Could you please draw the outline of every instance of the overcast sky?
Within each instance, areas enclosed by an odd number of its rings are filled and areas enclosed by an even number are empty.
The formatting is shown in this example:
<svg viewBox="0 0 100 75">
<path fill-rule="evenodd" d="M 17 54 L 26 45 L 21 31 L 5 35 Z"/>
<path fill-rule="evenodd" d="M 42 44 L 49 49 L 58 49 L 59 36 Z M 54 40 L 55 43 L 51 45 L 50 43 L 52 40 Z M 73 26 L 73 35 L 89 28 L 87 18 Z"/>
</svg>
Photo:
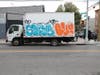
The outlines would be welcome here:
<svg viewBox="0 0 100 75">
<path fill-rule="evenodd" d="M 21 1 L 23 0 L 17 1 L 18 0 L 14 1 L 0 1 L 0 7 L 4 7 L 13 6 L 22 6 L 35 5 L 45 5 L 45 8 L 47 12 L 53 12 L 57 9 L 58 5 L 63 4 L 66 2 L 72 2 L 79 8 L 80 12 L 84 12 L 86 9 L 86 0 L 85 1 L 81 0 L 62 0 L 56 1 L 58 0 L 54 1 Z M 94 1 L 89 1 L 89 5 L 93 4 L 97 2 L 97 0 L 92 0 Z"/>
<path fill-rule="evenodd" d="M 76 5 L 79 9 L 80 12 L 86 12 L 86 0 L 52 0 L 46 1 L 48 0 L 42 1 L 33 1 L 29 0 L 31 1 L 25 0 L 27 1 L 22 0 L 18 0 L 6 1 L 3 0 L 3 1 L 0 0 L 0 7 L 9 7 L 14 6 L 12 7 L 17 6 L 26 6 L 39 5 L 44 5 L 45 7 L 45 11 L 48 12 L 55 12 L 57 8 L 60 4 L 64 4 L 66 2 L 71 2 Z M 89 6 L 90 6 L 100 0 L 89 0 Z"/>
</svg>

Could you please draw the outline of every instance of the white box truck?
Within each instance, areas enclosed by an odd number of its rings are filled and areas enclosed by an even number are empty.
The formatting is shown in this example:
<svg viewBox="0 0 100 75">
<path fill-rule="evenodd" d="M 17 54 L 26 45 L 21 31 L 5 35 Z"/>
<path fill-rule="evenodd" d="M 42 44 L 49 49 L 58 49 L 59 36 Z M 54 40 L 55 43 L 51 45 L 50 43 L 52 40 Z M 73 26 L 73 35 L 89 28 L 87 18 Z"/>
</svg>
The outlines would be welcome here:
<svg viewBox="0 0 100 75">
<path fill-rule="evenodd" d="M 55 12 L 57 13 L 52 12 L 50 13 L 28 13 L 24 14 L 23 19 L 23 25 L 15 24 L 11 25 L 7 32 L 7 42 L 11 42 L 11 44 L 15 46 L 22 45 L 26 43 L 39 42 L 48 42 L 52 45 L 54 46 L 59 45 L 60 45 L 62 41 L 67 42 L 73 41 L 74 37 L 75 37 L 75 33 L 74 18 L 74 13 L 70 12 L 65 12 L 67 13 L 61 12 Z"/>
</svg>

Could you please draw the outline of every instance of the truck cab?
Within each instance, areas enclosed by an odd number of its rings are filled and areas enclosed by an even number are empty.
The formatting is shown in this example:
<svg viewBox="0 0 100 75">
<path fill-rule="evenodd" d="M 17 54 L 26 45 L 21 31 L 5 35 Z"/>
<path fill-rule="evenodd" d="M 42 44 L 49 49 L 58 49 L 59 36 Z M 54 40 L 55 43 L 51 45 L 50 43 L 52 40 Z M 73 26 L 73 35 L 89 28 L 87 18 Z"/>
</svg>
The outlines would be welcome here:
<svg viewBox="0 0 100 75">
<path fill-rule="evenodd" d="M 13 42 L 14 38 L 18 38 L 22 36 L 21 35 L 23 31 L 23 26 L 19 24 L 15 24 L 11 25 L 7 31 L 7 37 L 6 41 L 9 42 Z"/>
</svg>

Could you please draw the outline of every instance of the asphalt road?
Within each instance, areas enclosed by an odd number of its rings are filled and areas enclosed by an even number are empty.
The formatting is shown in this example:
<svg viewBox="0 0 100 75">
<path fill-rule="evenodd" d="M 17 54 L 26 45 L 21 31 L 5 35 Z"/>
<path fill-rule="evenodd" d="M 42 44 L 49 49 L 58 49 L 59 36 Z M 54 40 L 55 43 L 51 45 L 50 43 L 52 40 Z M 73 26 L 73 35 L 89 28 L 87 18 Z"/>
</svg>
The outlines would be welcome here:
<svg viewBox="0 0 100 75">
<path fill-rule="evenodd" d="M 12 46 L 8 44 L 1 44 L 0 47 L 0 75 L 100 75 L 100 46 L 99 44 L 91 45 L 74 45 L 64 44 L 61 46 L 53 47 L 47 44 L 30 45 L 18 46 Z"/>
<path fill-rule="evenodd" d="M 61 53 L 40 53 L 42 52 L 36 53 L 33 52 L 29 53 L 31 52 L 25 53 L 27 52 L 23 52 L 19 53 L 21 52 L 11 53 L 13 52 L 7 53 L 8 52 L 4 53 L 0 53 L 0 75 L 100 75 L 100 53 L 86 52 L 80 52 L 76 53 L 72 52 L 68 53 L 67 52 Z"/>
<path fill-rule="evenodd" d="M 53 47 L 55 46 L 50 46 L 50 44 L 27 44 L 23 46 L 12 46 L 9 44 L 0 44 L 0 50 L 100 50 L 100 44 L 90 44 L 86 45 L 82 44 L 83 45 L 71 44 L 62 44 L 61 46 L 57 46 Z"/>
</svg>

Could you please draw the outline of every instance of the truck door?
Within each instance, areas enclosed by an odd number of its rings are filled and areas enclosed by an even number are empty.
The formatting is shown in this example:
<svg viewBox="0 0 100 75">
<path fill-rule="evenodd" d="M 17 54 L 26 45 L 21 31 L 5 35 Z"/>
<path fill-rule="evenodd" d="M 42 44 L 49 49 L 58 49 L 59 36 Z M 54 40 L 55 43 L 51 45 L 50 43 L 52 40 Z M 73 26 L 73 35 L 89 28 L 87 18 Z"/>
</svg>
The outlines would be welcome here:
<svg viewBox="0 0 100 75">
<path fill-rule="evenodd" d="M 7 32 L 7 39 L 8 37 L 9 41 L 13 41 L 12 40 L 16 35 L 17 34 L 18 34 L 19 28 L 19 26 L 14 25 L 10 27 Z M 17 32 L 18 33 L 16 33 L 16 32 Z"/>
</svg>

